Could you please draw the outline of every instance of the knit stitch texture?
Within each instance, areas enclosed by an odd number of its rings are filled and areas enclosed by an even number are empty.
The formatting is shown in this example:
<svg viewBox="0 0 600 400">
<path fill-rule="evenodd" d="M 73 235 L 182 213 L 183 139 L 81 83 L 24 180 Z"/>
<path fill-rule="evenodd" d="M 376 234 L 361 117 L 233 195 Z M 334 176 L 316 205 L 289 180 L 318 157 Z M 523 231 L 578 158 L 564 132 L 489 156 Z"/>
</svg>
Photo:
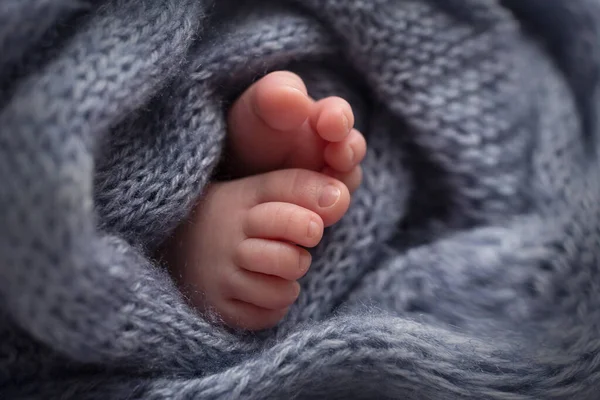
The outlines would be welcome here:
<svg viewBox="0 0 600 400">
<path fill-rule="evenodd" d="M 94 0 L 2 0 L 0 12 L 0 399 L 21 399 L 443 399 L 597 399 L 600 388 L 600 194 L 598 99 L 600 68 L 600 3 L 596 0 Z M 257 335 L 232 332 L 212 325 L 188 307 L 166 271 L 151 255 L 187 215 L 209 181 L 222 155 L 227 107 L 249 84 L 272 70 L 291 69 L 303 77 L 315 99 L 334 94 L 350 100 L 370 148 L 364 164 L 364 181 L 343 221 L 328 230 L 302 283 L 301 296 L 279 327 Z"/>
</svg>

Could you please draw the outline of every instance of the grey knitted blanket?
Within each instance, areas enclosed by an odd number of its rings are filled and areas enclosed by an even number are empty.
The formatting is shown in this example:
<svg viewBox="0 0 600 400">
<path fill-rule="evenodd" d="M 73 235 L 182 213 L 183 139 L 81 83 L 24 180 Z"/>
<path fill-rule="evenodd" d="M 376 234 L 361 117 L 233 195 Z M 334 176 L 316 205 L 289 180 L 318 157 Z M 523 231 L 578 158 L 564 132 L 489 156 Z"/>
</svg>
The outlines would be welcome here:
<svg viewBox="0 0 600 400">
<path fill-rule="evenodd" d="M 2 0 L 0 8 L 0 399 L 19 399 L 598 399 L 600 387 L 600 173 L 598 162 L 598 98 L 600 63 L 600 3 L 596 0 L 219 0 Z M 189 213 L 221 158 L 227 106 L 252 82 L 268 72 L 287 68 L 303 76 L 314 98 L 335 94 L 350 100 L 369 145 L 364 181 L 343 221 L 329 229 L 302 284 L 302 295 L 278 328 L 258 334 L 237 333 L 213 326 L 188 307 L 153 252 Z"/>
</svg>

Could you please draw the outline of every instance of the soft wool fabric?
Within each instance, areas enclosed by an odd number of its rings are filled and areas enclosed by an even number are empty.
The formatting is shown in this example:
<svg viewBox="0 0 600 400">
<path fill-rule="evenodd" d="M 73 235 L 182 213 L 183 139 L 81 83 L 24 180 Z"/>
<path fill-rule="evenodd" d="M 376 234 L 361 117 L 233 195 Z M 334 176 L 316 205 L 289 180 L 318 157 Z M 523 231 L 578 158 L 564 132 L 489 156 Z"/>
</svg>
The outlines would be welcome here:
<svg viewBox="0 0 600 400">
<path fill-rule="evenodd" d="M 598 94 L 600 65 L 600 2 L 593 0 L 300 0 L 292 1 L 122 0 L 3 0 L 0 7 L 0 399 L 468 399 L 597 399 L 600 388 L 600 174 L 598 162 Z M 188 214 L 206 186 L 222 156 L 227 107 L 244 88 L 267 72 L 289 68 L 304 77 L 314 98 L 337 94 L 351 101 L 369 145 L 363 184 L 343 221 L 331 228 L 318 248 L 298 301 L 278 328 L 258 334 L 235 333 L 212 325 L 188 307 L 162 266 L 151 255 Z"/>
</svg>

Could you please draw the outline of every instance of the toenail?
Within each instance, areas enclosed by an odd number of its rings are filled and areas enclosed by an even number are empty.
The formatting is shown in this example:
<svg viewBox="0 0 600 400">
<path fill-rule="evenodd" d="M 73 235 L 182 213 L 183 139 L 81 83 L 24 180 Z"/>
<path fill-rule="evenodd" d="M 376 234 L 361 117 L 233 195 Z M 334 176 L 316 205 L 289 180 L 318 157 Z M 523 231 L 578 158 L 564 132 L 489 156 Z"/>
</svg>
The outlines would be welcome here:
<svg viewBox="0 0 600 400">
<path fill-rule="evenodd" d="M 311 220 L 308 227 L 308 236 L 309 238 L 313 238 L 318 236 L 320 232 L 320 227 L 318 223 L 316 221 L 312 220 Z"/>
<path fill-rule="evenodd" d="M 301 254 L 300 258 L 300 268 L 303 272 L 309 268 L 312 261 L 312 257 L 310 253 L 307 251 L 303 251 L 299 254 Z"/>
<path fill-rule="evenodd" d="M 349 121 L 345 113 L 342 110 L 342 120 L 345 131 L 348 132 L 350 130 L 350 126 Z"/>
<path fill-rule="evenodd" d="M 303 94 L 302 90 L 295 86 L 291 85 L 286 85 L 287 88 L 294 92 L 300 93 L 300 94 L 304 96 L 304 92 Z"/>
<path fill-rule="evenodd" d="M 356 158 L 356 152 L 352 146 L 349 146 L 350 157 L 351 163 L 353 163 L 354 165 Z"/>
<path fill-rule="evenodd" d="M 329 185 L 324 188 L 319 199 L 319 206 L 325 208 L 335 205 L 341 196 L 341 190 L 333 185 Z"/>
</svg>

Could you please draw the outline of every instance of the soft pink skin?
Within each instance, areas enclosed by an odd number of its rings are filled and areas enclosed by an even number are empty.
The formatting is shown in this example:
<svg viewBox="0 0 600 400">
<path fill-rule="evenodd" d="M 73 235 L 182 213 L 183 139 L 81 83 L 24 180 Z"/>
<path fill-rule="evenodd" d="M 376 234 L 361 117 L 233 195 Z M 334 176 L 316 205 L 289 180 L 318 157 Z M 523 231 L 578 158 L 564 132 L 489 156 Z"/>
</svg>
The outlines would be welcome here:
<svg viewBox="0 0 600 400">
<path fill-rule="evenodd" d="M 215 311 L 228 326 L 253 330 L 265 329 L 273 326 L 284 316 L 299 294 L 298 280 L 306 273 L 312 258 L 306 249 L 317 245 L 322 237 L 324 227 L 332 225 L 344 215 L 350 203 L 350 193 L 342 182 L 320 173 L 301 169 L 287 169 L 257 175 L 233 181 L 212 184 L 187 224 L 181 228 L 177 235 L 180 246 L 171 255 L 173 264 L 184 288 L 191 286 L 195 289 L 187 293 L 193 305 L 203 311 Z M 327 204 L 327 196 L 333 204 Z M 338 198 L 331 194 L 337 191 Z"/>
<path fill-rule="evenodd" d="M 315 102 L 308 96 L 305 85 L 298 76 L 286 71 L 269 74 L 246 90 L 234 104 L 229 114 L 229 137 L 230 159 L 236 161 L 228 166 L 230 172 L 241 179 L 211 184 L 202 200 L 195 208 L 189 223 L 179 229 L 166 251 L 172 268 L 193 305 L 202 311 L 216 314 L 229 327 L 256 330 L 269 328 L 280 322 L 299 295 L 300 287 L 297 281 L 310 269 L 311 257 L 306 248 L 314 247 L 320 242 L 324 228 L 338 222 L 348 209 L 351 193 L 358 188 L 362 179 L 360 164 L 366 153 L 366 139 L 353 127 L 354 117 L 350 105 L 342 98 L 332 97 Z M 333 204 L 325 205 L 322 197 L 327 187 L 336 189 L 338 196 Z"/>
<path fill-rule="evenodd" d="M 248 88 L 234 104 L 229 114 L 229 146 L 236 164 L 231 167 L 241 176 L 287 168 L 302 168 L 314 171 L 321 171 L 336 177 L 346 184 L 352 194 L 359 185 L 362 179 L 360 164 L 366 153 L 366 142 L 362 134 L 353 128 L 354 122 L 354 115 L 348 102 L 338 97 L 330 97 L 316 102 L 309 97 L 303 81 L 295 74 L 284 71 L 271 73 Z"/>
</svg>

